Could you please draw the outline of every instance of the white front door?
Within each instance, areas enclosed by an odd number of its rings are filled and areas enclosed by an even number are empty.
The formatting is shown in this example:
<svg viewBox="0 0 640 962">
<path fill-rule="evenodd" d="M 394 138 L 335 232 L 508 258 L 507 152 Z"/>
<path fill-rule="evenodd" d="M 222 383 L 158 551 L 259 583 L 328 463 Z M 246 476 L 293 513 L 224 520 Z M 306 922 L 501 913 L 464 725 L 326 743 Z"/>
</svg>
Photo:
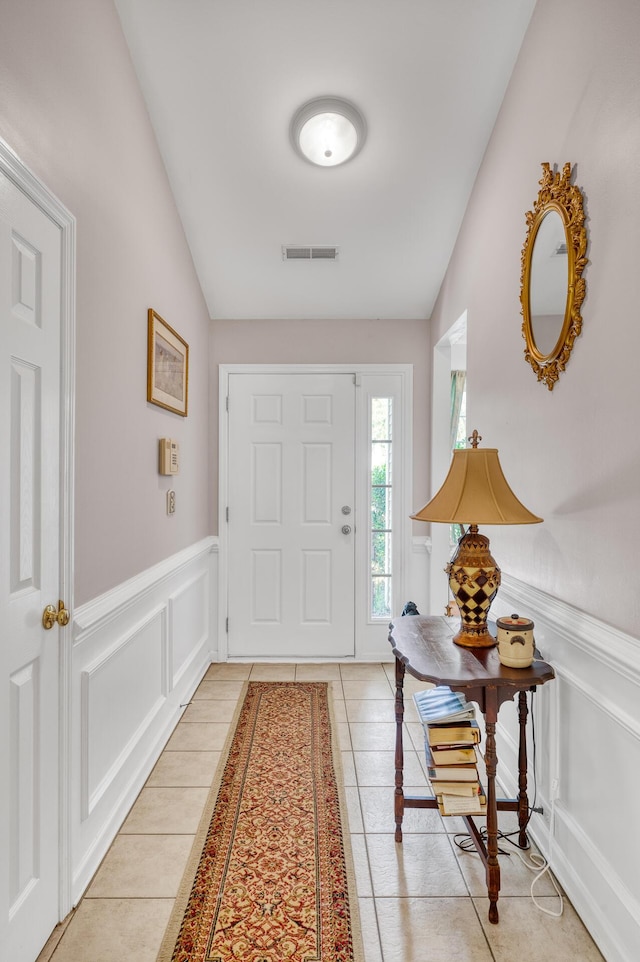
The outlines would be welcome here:
<svg viewBox="0 0 640 962">
<path fill-rule="evenodd" d="M 58 920 L 59 854 L 59 661 L 60 627 L 45 631 L 42 624 L 43 609 L 48 604 L 58 605 L 60 585 L 59 559 L 61 231 L 4 173 L 0 172 L 0 450 L 5 453 L 0 462 L 0 659 L 0 847 L 0 957 L 16 962 L 33 962 Z"/>
<path fill-rule="evenodd" d="M 341 657 L 354 655 L 354 603 L 355 387 L 353 374 L 335 373 L 229 375 L 229 489 L 228 655 L 254 658 Z"/>
</svg>

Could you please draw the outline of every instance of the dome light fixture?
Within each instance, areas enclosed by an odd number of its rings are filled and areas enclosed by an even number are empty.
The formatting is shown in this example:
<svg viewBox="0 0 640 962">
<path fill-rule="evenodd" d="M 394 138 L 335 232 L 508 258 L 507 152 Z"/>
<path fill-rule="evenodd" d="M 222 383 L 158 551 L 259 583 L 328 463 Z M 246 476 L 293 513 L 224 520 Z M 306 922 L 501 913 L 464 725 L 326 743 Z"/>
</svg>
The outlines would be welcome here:
<svg viewBox="0 0 640 962">
<path fill-rule="evenodd" d="M 323 97 L 310 100 L 301 106 L 293 117 L 290 128 L 291 141 L 297 153 L 306 160 L 316 165 L 327 167 L 340 165 L 353 158 L 362 149 L 366 136 L 366 126 L 363 116 L 353 104 L 343 99 L 334 97 Z"/>
</svg>

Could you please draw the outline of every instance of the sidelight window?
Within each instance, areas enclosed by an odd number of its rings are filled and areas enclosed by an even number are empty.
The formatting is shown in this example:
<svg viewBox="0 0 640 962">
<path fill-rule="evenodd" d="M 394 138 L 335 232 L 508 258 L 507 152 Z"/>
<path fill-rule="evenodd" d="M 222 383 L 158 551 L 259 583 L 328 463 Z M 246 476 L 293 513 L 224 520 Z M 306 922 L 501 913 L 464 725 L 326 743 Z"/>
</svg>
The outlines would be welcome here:
<svg viewBox="0 0 640 962">
<path fill-rule="evenodd" d="M 370 581 L 371 617 L 375 619 L 388 619 L 392 613 L 392 487 L 393 397 L 372 397 L 371 402 L 370 419 L 371 435 L 370 506 L 371 504 L 370 545 L 371 569 Z"/>
</svg>

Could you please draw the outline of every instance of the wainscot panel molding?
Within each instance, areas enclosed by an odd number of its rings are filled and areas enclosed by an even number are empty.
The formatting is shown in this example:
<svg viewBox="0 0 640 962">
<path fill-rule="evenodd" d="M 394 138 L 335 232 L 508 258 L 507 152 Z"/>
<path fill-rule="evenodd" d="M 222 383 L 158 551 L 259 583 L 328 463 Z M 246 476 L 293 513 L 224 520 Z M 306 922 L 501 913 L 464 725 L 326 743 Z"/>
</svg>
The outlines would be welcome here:
<svg viewBox="0 0 640 962">
<path fill-rule="evenodd" d="M 408 595 L 403 602 L 414 601 L 421 615 L 428 615 L 431 609 L 430 602 L 430 590 L 429 592 L 432 543 L 431 537 L 419 536 L 412 536 L 411 548 L 410 568 L 408 580 Z"/>
<path fill-rule="evenodd" d="M 81 723 L 82 757 L 81 784 L 83 821 L 89 816 L 102 796 L 107 791 L 162 707 L 168 695 L 166 680 L 167 625 L 166 608 L 159 607 L 114 646 L 81 672 Z M 115 692 L 119 692 L 125 674 L 127 678 L 127 689 L 135 688 L 135 697 L 117 697 L 118 711 L 111 711 Z M 104 719 L 109 718 L 109 725 L 105 726 Z"/>
<path fill-rule="evenodd" d="M 208 638 L 210 625 L 209 612 L 209 597 L 211 589 L 208 570 L 204 570 L 200 574 L 186 582 L 168 598 L 169 632 L 169 668 L 172 688 L 176 686 Z"/>
<path fill-rule="evenodd" d="M 640 856 L 640 841 L 632 829 L 636 817 L 640 764 L 640 641 L 566 603 L 503 573 L 501 589 L 491 609 L 494 618 L 514 613 L 532 618 L 537 649 L 556 671 L 556 680 L 533 695 L 536 739 L 535 781 L 533 767 L 533 745 L 529 745 L 529 797 L 542 811 L 533 815 L 530 825 L 531 834 L 608 962 L 635 962 L 640 941 L 640 898 L 635 867 Z M 515 705 L 504 706 L 499 727 L 500 779 L 507 794 L 517 795 L 517 719 Z"/>
<path fill-rule="evenodd" d="M 77 903 L 124 820 L 209 664 L 217 658 L 217 538 L 207 537 L 76 610 L 74 619 L 71 694 L 72 738 L 71 773 L 72 897 Z"/>
</svg>

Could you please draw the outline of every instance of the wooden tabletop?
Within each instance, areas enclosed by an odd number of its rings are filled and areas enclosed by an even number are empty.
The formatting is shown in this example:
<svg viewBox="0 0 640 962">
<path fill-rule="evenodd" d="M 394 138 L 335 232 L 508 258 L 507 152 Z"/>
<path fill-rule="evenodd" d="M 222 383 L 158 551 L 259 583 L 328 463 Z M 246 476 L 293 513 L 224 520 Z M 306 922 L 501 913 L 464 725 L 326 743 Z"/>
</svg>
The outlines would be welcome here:
<svg viewBox="0 0 640 962">
<path fill-rule="evenodd" d="M 529 668 L 512 668 L 502 665 L 499 659 L 497 647 L 487 648 L 466 648 L 453 643 L 452 638 L 459 627 L 459 618 L 412 616 L 403 616 L 393 621 L 390 626 L 389 640 L 395 655 L 405 666 L 406 670 L 418 679 L 459 689 L 465 687 L 474 688 L 487 685 L 521 690 L 553 679 L 555 675 L 552 666 L 537 658 Z"/>
</svg>

